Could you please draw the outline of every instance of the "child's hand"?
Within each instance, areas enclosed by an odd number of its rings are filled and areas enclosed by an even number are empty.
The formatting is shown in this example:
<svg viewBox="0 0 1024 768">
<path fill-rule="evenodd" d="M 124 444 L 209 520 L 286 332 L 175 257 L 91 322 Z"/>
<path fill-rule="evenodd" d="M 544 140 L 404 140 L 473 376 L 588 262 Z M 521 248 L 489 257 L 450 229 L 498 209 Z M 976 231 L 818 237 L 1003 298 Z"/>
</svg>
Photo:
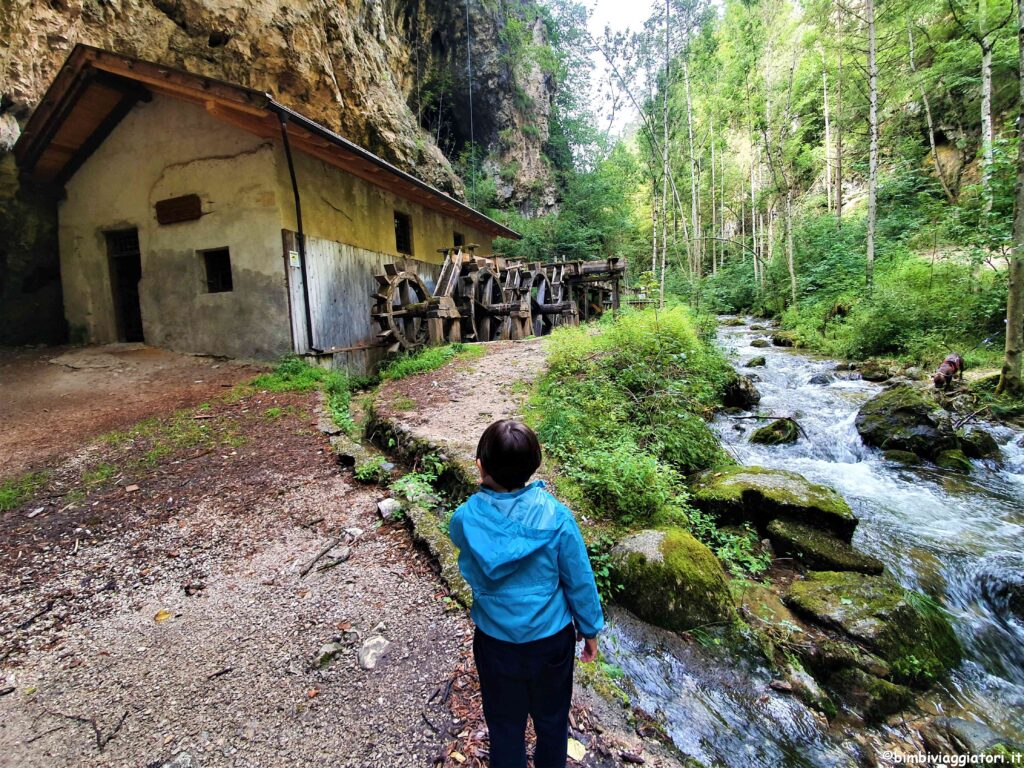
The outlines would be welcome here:
<svg viewBox="0 0 1024 768">
<path fill-rule="evenodd" d="M 597 638 L 584 638 L 582 633 L 577 632 L 577 641 L 584 640 L 584 647 L 579 658 L 582 663 L 589 663 L 595 660 L 598 649 Z"/>
</svg>

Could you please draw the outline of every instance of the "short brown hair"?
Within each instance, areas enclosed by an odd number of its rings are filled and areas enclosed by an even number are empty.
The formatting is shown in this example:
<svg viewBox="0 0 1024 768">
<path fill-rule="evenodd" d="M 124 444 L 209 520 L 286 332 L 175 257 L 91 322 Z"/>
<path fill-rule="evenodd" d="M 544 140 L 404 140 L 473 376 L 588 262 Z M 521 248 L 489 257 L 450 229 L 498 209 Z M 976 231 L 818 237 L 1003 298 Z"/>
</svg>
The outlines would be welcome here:
<svg viewBox="0 0 1024 768">
<path fill-rule="evenodd" d="M 507 419 L 493 422 L 483 433 L 478 444 L 476 456 L 485 472 L 501 487 L 511 490 L 523 487 L 540 465 L 542 456 L 539 442 L 535 433 L 523 423 Z"/>
</svg>

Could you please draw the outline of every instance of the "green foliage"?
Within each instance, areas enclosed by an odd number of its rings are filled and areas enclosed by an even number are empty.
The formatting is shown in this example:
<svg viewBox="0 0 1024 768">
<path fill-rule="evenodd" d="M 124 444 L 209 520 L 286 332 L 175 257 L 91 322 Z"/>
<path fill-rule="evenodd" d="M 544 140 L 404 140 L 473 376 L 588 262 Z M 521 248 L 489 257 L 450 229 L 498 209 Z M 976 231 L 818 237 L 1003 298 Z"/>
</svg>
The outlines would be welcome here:
<svg viewBox="0 0 1024 768">
<path fill-rule="evenodd" d="M 569 498 L 595 514 L 631 526 L 680 517 L 687 505 L 681 475 L 706 468 L 724 460 L 722 450 L 702 418 L 714 408 L 730 369 L 715 347 L 706 340 L 692 314 L 682 307 L 664 311 L 623 312 L 618 318 L 601 323 L 599 334 L 588 328 L 561 328 L 550 339 L 547 371 L 530 403 L 528 416 L 550 456 L 556 459 L 568 481 Z"/>
<path fill-rule="evenodd" d="M 739 577 L 748 576 L 758 577 L 763 575 L 771 565 L 771 557 L 761 546 L 756 532 L 748 524 L 739 529 L 727 530 L 720 529 L 712 516 L 706 514 L 697 509 L 692 509 L 689 514 L 691 529 L 695 537 L 711 548 L 733 576 Z"/>
<path fill-rule="evenodd" d="M 272 372 L 259 375 L 238 391 L 239 396 L 250 390 L 277 392 L 305 392 L 322 389 L 326 396 L 327 409 L 336 425 L 351 434 L 356 427 L 350 411 L 351 393 L 354 388 L 352 380 L 342 371 L 322 368 L 310 365 L 300 358 L 292 356 L 284 359 Z"/>
<path fill-rule="evenodd" d="M 615 596 L 624 587 L 613 578 L 612 557 L 611 552 L 616 542 L 614 538 L 606 534 L 602 534 L 587 542 L 588 555 L 602 603 L 608 604 L 613 601 Z"/>
<path fill-rule="evenodd" d="M 7 480 L 0 483 L 0 512 L 5 512 L 16 508 L 28 501 L 45 486 L 48 479 L 47 472 L 31 472 Z"/>
<path fill-rule="evenodd" d="M 484 348 L 478 345 L 457 343 L 449 345 L 432 347 L 426 347 L 415 353 L 401 355 L 390 362 L 381 370 L 380 377 L 384 380 L 396 380 L 437 369 L 457 358 L 462 359 L 473 359 L 482 356 L 485 352 Z"/>
<path fill-rule="evenodd" d="M 387 481 L 390 477 L 390 473 L 384 466 L 387 462 L 383 456 L 374 456 L 369 459 L 358 464 L 355 468 L 353 473 L 356 480 L 365 483 L 381 483 Z"/>
</svg>

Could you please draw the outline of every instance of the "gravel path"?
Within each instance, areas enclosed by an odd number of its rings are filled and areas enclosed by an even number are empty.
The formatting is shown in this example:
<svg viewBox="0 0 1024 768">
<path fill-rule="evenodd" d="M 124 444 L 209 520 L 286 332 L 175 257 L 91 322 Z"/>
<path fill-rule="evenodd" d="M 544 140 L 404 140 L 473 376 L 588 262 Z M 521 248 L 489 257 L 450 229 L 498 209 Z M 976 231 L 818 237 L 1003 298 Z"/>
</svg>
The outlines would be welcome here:
<svg viewBox="0 0 1024 768">
<path fill-rule="evenodd" d="M 463 657 L 471 626 L 460 611 L 451 608 L 431 566 L 399 524 L 380 525 L 375 505 L 382 492 L 356 485 L 340 471 L 312 423 L 312 396 L 284 395 L 244 400 L 208 414 L 245 437 L 244 443 L 193 458 L 172 455 L 153 469 L 126 471 L 79 503 L 91 522 L 57 509 L 30 519 L 32 504 L 2 515 L 9 534 L 3 543 L 0 589 L 0 629 L 6 658 L 0 676 L 0 706 L 0 766 L 159 766 L 176 758 L 175 766 L 431 766 L 441 746 L 433 728 L 458 729 L 439 699 L 428 705 L 431 695 L 450 680 Z M 391 643 L 373 670 L 365 670 L 356 659 L 363 642 L 379 634 Z M 303 567 L 340 534 L 341 540 L 321 561 L 332 562 L 349 547 L 350 558 L 336 567 L 299 576 Z M 321 669 L 317 665 L 323 645 L 334 641 L 337 657 Z M 269 421 L 265 409 L 287 414 Z"/>
</svg>

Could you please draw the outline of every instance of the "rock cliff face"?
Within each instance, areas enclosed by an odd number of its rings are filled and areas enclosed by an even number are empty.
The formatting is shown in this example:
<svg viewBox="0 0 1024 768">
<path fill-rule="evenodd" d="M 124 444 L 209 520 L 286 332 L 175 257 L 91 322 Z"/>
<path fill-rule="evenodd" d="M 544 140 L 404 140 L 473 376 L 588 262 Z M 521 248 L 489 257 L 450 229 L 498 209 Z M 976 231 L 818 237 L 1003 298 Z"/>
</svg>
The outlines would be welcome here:
<svg viewBox="0 0 1024 768">
<path fill-rule="evenodd" d="M 472 1 L 467 35 L 466 5 L 446 0 L 14 0 L 5 0 L 0 10 L 0 153 L 8 150 L 75 43 L 85 43 L 260 89 L 456 197 L 465 197 L 465 186 L 451 164 L 475 139 L 479 154 L 495 167 L 507 169 L 497 191 L 500 202 L 516 205 L 525 212 L 542 211 L 554 206 L 553 184 L 542 153 L 555 84 L 540 68 L 515 52 L 523 25 L 535 44 L 544 43 L 544 25 L 532 21 L 519 0 Z M 10 246 L 0 247 L 0 295 L 6 300 L 24 288 L 24 244 L 14 254 Z M 26 219 L 24 195 L 15 200 L 7 183 L 0 193 L 0 217 L 17 205 L 20 219 Z M 20 242 L 32 241 L 31 232 L 18 233 Z M 470 83 L 473 97 L 472 132 L 469 107 Z M 0 157 L 10 173 L 9 157 Z M 508 33 L 511 16 L 516 35 Z M 0 343 L 18 340 L 3 336 Z"/>
</svg>

